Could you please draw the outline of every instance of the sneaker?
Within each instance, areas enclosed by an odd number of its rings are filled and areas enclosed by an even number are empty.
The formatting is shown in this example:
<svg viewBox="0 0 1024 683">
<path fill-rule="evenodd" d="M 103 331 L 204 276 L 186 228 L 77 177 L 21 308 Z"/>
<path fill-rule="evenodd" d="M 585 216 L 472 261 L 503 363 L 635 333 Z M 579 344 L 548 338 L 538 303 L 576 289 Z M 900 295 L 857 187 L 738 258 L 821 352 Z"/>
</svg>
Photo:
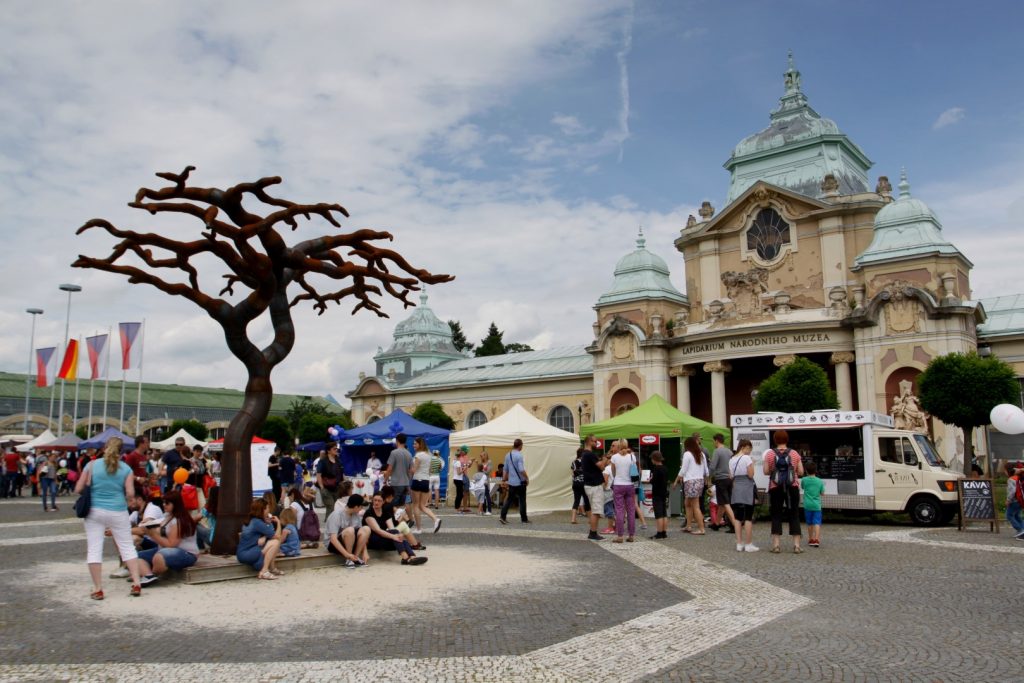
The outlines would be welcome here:
<svg viewBox="0 0 1024 683">
<path fill-rule="evenodd" d="M 809 541 L 808 544 L 809 547 L 813 547 L 815 548 L 819 547 L 819 542 L 817 541 Z"/>
<path fill-rule="evenodd" d="M 483 514 L 486 516 L 492 516 L 492 512 L 491 511 L 487 511 Z"/>
<path fill-rule="evenodd" d="M 503 525 L 507 525 L 508 521 L 504 518 L 499 518 L 499 522 Z"/>
<path fill-rule="evenodd" d="M 141 597 L 142 594 L 141 585 L 136 584 L 131 587 L 129 595 L 132 597 Z"/>
<path fill-rule="evenodd" d="M 593 531 L 588 534 L 588 540 L 599 541 L 604 540 L 604 537 Z"/>
<path fill-rule="evenodd" d="M 1022 531 L 1016 535 L 1016 538 L 1019 539 L 1024 540 L 1024 531 Z"/>
<path fill-rule="evenodd" d="M 439 518 L 435 520 L 435 521 L 433 529 L 433 533 L 437 533 L 441 527 L 443 520 Z"/>
<path fill-rule="evenodd" d="M 350 560 L 346 560 L 344 567 L 348 569 L 353 569 L 356 567 L 356 563 L 354 561 Z"/>
<path fill-rule="evenodd" d="M 530 520 L 529 519 L 525 520 L 522 520 L 521 524 L 530 524 L 534 523 Z"/>
<path fill-rule="evenodd" d="M 122 566 L 113 571 L 109 574 L 109 578 L 116 579 L 129 577 L 130 573 L 127 567 Z"/>
<path fill-rule="evenodd" d="M 736 544 L 736 551 L 741 552 L 745 551 L 745 546 L 742 544 Z"/>
<path fill-rule="evenodd" d="M 139 584 L 143 586 L 151 584 L 159 580 L 159 577 L 153 574 L 149 574 L 141 578 Z"/>
<path fill-rule="evenodd" d="M 611 534 L 615 533 L 615 529 L 613 527 L 609 527 L 604 529 L 599 533 L 606 534 Z"/>
<path fill-rule="evenodd" d="M 91 592 L 90 597 L 93 601 L 94 600 L 100 601 L 104 599 L 104 594 L 102 590 Z"/>
<path fill-rule="evenodd" d="M 747 552 L 757 552 L 761 549 L 756 546 L 752 544 L 751 544 L 744 546 L 744 551 Z"/>
</svg>

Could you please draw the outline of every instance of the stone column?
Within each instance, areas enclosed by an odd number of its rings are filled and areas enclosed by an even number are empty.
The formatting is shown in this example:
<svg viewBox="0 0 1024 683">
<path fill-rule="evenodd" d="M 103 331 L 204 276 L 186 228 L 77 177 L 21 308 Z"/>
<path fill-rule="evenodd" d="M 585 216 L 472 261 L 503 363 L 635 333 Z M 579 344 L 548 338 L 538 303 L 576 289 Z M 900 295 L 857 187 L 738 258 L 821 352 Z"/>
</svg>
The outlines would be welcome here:
<svg viewBox="0 0 1024 683">
<path fill-rule="evenodd" d="M 731 365 L 724 361 L 707 362 L 703 367 L 704 371 L 711 373 L 712 411 L 712 422 L 717 425 L 726 426 L 728 422 L 725 387 L 725 373 L 731 371 Z"/>
<path fill-rule="evenodd" d="M 852 388 L 850 374 L 850 364 L 855 362 L 855 355 L 851 352 L 834 352 L 830 358 L 830 363 L 835 366 L 836 383 L 836 387 L 840 410 L 848 411 L 853 409 L 853 403 Z"/>
<path fill-rule="evenodd" d="M 695 374 L 695 369 L 687 366 L 678 366 L 670 369 L 669 375 L 676 378 L 677 408 L 688 415 L 692 414 L 689 378 Z"/>
</svg>

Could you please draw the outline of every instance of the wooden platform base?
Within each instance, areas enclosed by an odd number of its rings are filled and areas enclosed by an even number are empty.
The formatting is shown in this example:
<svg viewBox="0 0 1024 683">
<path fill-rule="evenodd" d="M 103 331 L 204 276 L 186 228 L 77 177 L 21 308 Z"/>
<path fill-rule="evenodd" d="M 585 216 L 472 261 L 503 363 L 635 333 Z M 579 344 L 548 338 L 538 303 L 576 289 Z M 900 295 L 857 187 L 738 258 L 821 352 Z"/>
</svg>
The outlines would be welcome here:
<svg viewBox="0 0 1024 683">
<path fill-rule="evenodd" d="M 232 556 L 207 555 L 200 555 L 195 565 L 184 570 L 184 582 L 188 584 L 197 584 L 256 577 L 257 572 L 249 566 L 241 564 Z M 278 568 L 286 573 L 292 573 L 301 569 L 344 565 L 344 559 L 338 555 L 327 552 L 322 546 L 315 549 L 303 549 L 301 557 L 289 558 L 278 558 L 277 563 Z"/>
</svg>

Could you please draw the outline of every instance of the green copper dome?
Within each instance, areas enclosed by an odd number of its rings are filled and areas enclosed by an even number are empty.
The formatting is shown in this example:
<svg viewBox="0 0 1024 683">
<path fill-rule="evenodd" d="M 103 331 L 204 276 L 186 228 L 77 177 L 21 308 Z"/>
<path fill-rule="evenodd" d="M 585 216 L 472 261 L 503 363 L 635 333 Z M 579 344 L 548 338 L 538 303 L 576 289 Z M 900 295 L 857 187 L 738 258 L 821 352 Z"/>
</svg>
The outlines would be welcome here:
<svg viewBox="0 0 1024 683">
<path fill-rule="evenodd" d="M 790 52 L 788 69 L 784 74 L 784 92 L 778 108 L 770 113 L 770 126 L 745 138 L 735 148 L 725 166 L 732 175 L 727 201 L 731 203 L 757 181 L 761 180 L 815 198 L 822 197 L 821 183 L 827 174 L 833 175 L 839 183 L 839 194 L 849 195 L 868 191 L 867 171 L 873 165 L 860 149 L 842 132 L 834 121 L 820 116 L 809 104 L 806 96 L 801 89 L 801 74 L 795 67 Z"/>
<path fill-rule="evenodd" d="M 963 256 L 958 249 L 942 237 L 942 226 L 934 212 L 921 200 L 911 197 L 906 172 L 902 169 L 898 198 L 881 209 L 875 216 L 873 238 L 868 248 L 855 259 L 853 269 L 857 269 L 867 264 L 891 261 L 933 254 Z"/>
<path fill-rule="evenodd" d="M 665 261 L 660 257 L 646 249 L 646 241 L 641 230 L 636 241 L 637 249 L 618 260 L 615 268 L 612 288 L 601 296 L 597 302 L 596 307 L 627 301 L 655 299 L 666 299 L 687 305 L 687 298 L 674 287 L 669 278 L 670 273 Z"/>
</svg>

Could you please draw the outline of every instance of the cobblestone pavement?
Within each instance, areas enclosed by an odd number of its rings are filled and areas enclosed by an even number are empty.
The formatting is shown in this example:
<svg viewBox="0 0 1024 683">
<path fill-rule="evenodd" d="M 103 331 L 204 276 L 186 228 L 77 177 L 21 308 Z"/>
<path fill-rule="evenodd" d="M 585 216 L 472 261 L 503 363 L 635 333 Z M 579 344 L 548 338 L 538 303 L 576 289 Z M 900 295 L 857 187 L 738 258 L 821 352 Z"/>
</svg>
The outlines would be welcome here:
<svg viewBox="0 0 1024 683">
<path fill-rule="evenodd" d="M 38 502 L 0 500 L 0 680 L 147 680 L 302 681 L 362 679 L 402 680 L 731 681 L 1009 681 L 1023 678 L 1012 654 L 1024 646 L 1024 622 L 1016 595 L 1024 573 L 1024 545 L 1006 532 L 940 530 L 924 531 L 908 526 L 825 523 L 822 549 L 806 548 L 805 554 L 736 553 L 732 536 L 721 532 L 697 538 L 679 533 L 673 520 L 668 541 L 618 545 L 586 542 L 584 525 L 569 526 L 564 515 L 537 517 L 534 525 L 499 527 L 496 519 L 446 514 L 443 532 L 430 538 L 431 554 L 461 547 L 473 547 L 473 561 L 487 562 L 487 548 L 516 549 L 531 556 L 573 561 L 576 571 L 504 601 L 493 592 L 459 597 L 413 615 L 401 612 L 360 623 L 318 624 L 316 630 L 289 625 L 286 605 L 265 625 L 228 633 L 202 628 L 183 633 L 161 630 L 159 614 L 146 624 L 104 618 L 102 609 L 70 610 L 49 595 L 54 591 L 80 592 L 86 602 L 89 585 L 84 565 L 80 581 L 65 585 L 49 584 L 38 568 L 56 560 L 82 562 L 85 536 L 65 497 L 61 512 L 43 514 Z M 273 584 L 253 581 L 252 598 L 273 604 Z M 767 549 L 767 524 L 755 526 L 755 541 Z M 306 570 L 339 572 L 339 596 L 344 596 L 344 569 Z"/>
</svg>

